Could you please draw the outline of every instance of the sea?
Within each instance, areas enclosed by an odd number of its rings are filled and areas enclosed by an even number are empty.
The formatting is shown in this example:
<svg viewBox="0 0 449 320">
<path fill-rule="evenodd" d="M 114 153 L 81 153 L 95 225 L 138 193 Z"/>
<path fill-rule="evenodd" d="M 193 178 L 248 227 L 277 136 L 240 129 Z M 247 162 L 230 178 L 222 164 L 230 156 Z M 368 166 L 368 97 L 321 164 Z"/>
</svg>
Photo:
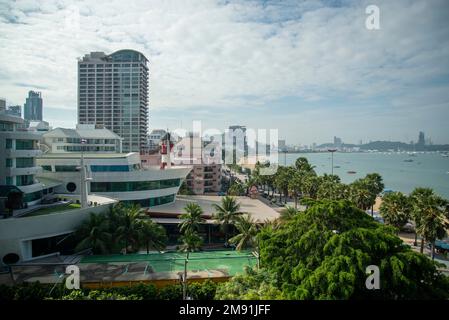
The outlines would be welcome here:
<svg viewBox="0 0 449 320">
<path fill-rule="evenodd" d="M 393 153 L 371 152 L 357 153 L 335 152 L 333 156 L 333 173 L 339 176 L 344 183 L 350 183 L 359 178 L 363 178 L 367 173 L 378 173 L 382 176 L 386 189 L 410 193 L 415 187 L 428 187 L 433 189 L 436 193 L 449 200 L 449 157 L 445 157 L 439 153 Z M 285 153 L 279 154 L 279 165 L 293 165 L 298 157 L 306 157 L 311 164 L 315 166 L 315 170 L 319 175 L 332 172 L 332 164 L 331 153 Z M 348 173 L 350 171 L 356 173 Z"/>
</svg>

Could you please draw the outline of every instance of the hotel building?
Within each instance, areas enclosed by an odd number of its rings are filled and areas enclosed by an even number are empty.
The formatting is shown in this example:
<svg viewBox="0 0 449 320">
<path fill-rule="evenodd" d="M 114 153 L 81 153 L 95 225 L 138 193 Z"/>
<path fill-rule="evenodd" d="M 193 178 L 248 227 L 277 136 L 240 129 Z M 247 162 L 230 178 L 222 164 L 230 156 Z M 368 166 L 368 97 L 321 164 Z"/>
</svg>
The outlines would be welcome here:
<svg viewBox="0 0 449 320">
<path fill-rule="evenodd" d="M 138 152 L 147 145 L 148 116 L 148 78 L 149 70 L 147 65 L 148 61 L 144 55 L 136 51 L 130 50 L 121 50 L 108 55 L 102 52 L 94 52 L 87 54 L 78 61 L 78 123 L 102 125 L 123 138 L 122 145 L 124 152 Z"/>
</svg>

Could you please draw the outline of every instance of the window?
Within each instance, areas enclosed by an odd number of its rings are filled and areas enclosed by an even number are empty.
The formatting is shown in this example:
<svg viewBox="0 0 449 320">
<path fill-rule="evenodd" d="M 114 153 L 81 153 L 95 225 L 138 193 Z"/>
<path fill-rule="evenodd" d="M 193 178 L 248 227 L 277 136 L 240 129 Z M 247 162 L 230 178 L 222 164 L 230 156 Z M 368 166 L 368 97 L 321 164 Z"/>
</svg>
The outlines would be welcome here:
<svg viewBox="0 0 449 320">
<path fill-rule="evenodd" d="M 16 150 L 34 150 L 34 141 L 32 140 L 16 140 Z"/>
<path fill-rule="evenodd" d="M 0 122 L 0 131 L 13 131 L 13 127 L 14 128 L 12 123 Z"/>
<path fill-rule="evenodd" d="M 33 167 L 34 165 L 34 159 L 32 158 L 16 158 L 16 168 L 26 168 Z"/>
<path fill-rule="evenodd" d="M 25 202 L 31 202 L 42 198 L 42 191 L 35 191 L 37 192 L 29 193 L 25 194 L 23 200 Z"/>
<path fill-rule="evenodd" d="M 91 165 L 91 167 L 90 167 L 92 172 L 125 172 L 130 171 L 130 167 L 127 165 Z"/>
<path fill-rule="evenodd" d="M 52 170 L 50 165 L 42 165 L 42 167 L 43 171 L 47 171 L 51 172 Z"/>
<path fill-rule="evenodd" d="M 169 180 L 151 181 L 141 181 L 119 182 L 91 182 L 91 192 L 124 192 L 137 191 L 152 190 L 168 188 L 178 187 L 180 183 L 180 179 L 167 179 Z"/>
<path fill-rule="evenodd" d="M 166 196 L 151 198 L 135 200 L 132 200 L 120 201 L 126 205 L 132 205 L 137 204 L 141 206 L 142 207 L 151 207 L 173 202 L 175 198 L 174 194 Z"/>
<path fill-rule="evenodd" d="M 6 185 L 13 185 L 13 177 L 9 176 L 7 176 L 6 179 Z"/>
<path fill-rule="evenodd" d="M 12 139 L 6 139 L 6 149 L 12 149 Z"/>
<path fill-rule="evenodd" d="M 33 175 L 19 175 L 21 176 L 16 176 L 16 185 L 19 186 L 25 186 L 30 185 L 34 183 L 34 179 Z"/>
<path fill-rule="evenodd" d="M 8 168 L 12 167 L 12 159 L 10 158 L 6 158 L 6 167 Z"/>
<path fill-rule="evenodd" d="M 55 165 L 55 171 L 58 172 L 74 172 L 78 171 L 77 168 L 77 166 L 71 165 Z"/>
</svg>

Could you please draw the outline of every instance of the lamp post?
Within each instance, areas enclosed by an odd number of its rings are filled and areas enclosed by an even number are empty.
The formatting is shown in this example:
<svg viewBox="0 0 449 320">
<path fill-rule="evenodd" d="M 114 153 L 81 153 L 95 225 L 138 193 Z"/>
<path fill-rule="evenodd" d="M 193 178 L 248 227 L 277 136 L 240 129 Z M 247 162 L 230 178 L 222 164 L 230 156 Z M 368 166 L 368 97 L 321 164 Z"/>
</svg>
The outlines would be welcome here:
<svg viewBox="0 0 449 320">
<path fill-rule="evenodd" d="M 81 207 L 84 208 L 88 207 L 87 191 L 87 187 L 86 183 L 88 180 L 86 177 L 86 172 L 84 162 L 84 144 L 86 144 L 86 139 L 81 139 L 81 145 L 82 143 L 81 150 L 80 171 L 80 199 Z"/>
<path fill-rule="evenodd" d="M 335 151 L 336 153 L 337 149 L 328 149 L 328 150 L 331 154 L 331 175 L 333 175 L 333 167 L 334 169 L 333 161 L 333 156 Z"/>
</svg>

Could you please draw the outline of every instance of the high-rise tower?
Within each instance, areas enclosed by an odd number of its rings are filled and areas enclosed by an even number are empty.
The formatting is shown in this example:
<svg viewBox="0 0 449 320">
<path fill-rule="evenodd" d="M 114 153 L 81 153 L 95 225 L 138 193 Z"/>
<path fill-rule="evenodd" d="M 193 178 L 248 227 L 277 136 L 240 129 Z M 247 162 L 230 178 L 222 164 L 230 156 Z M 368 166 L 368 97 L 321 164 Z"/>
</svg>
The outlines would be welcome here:
<svg viewBox="0 0 449 320">
<path fill-rule="evenodd" d="M 25 120 L 34 121 L 42 121 L 43 119 L 43 102 L 41 94 L 41 92 L 29 91 L 28 98 L 26 98 L 26 101 L 24 105 L 24 118 Z"/>
<path fill-rule="evenodd" d="M 148 126 L 148 76 L 149 70 L 147 65 L 148 61 L 144 55 L 134 50 L 120 50 L 108 55 L 102 52 L 91 52 L 78 61 L 78 123 L 102 125 L 123 138 L 122 144 L 123 152 L 138 152 L 145 147 L 146 143 Z"/>
</svg>

